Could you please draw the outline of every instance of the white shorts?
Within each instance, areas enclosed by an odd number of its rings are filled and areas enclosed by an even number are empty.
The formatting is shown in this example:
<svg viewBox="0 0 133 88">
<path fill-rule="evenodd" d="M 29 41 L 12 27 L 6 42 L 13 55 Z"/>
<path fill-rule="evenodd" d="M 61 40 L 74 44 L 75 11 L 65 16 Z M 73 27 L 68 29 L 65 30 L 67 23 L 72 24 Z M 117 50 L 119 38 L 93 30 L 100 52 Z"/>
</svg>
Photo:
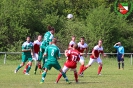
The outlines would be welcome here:
<svg viewBox="0 0 133 88">
<path fill-rule="evenodd" d="M 64 73 L 68 71 L 70 68 L 69 68 L 64 65 L 64 68 L 63 66 L 62 70 Z M 70 70 L 72 71 L 76 71 L 76 68 L 72 69 Z"/>
<path fill-rule="evenodd" d="M 80 56 L 80 58 L 79 62 L 82 63 L 84 62 L 84 57 L 82 56 Z"/>
<path fill-rule="evenodd" d="M 98 59 L 92 59 L 91 57 L 88 63 L 88 65 L 92 65 L 94 62 L 101 63 L 102 63 L 102 59 L 101 61 L 100 57 L 96 58 Z"/>
<path fill-rule="evenodd" d="M 33 61 L 34 59 L 35 61 L 38 60 L 38 54 L 36 53 L 34 53 Z"/>
</svg>

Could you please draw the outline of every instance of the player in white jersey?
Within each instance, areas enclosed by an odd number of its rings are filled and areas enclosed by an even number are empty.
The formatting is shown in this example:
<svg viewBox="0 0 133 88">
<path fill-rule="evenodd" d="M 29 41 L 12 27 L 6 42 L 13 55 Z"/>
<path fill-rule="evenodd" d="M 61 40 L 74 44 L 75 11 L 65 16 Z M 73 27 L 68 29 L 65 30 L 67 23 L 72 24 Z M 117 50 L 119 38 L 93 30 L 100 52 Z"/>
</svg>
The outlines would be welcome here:
<svg viewBox="0 0 133 88">
<path fill-rule="evenodd" d="M 37 61 L 35 68 L 34 74 L 36 74 L 37 68 L 41 69 L 40 70 L 40 73 L 42 68 L 41 65 L 41 61 L 38 59 L 39 55 L 38 57 L 39 52 L 42 39 L 42 35 L 38 35 L 37 41 L 36 39 L 33 44 L 34 46 L 34 60 L 38 60 Z"/>
<path fill-rule="evenodd" d="M 101 54 L 104 56 L 106 56 L 103 51 L 102 42 L 102 40 L 99 40 L 98 43 L 99 44 L 95 46 L 92 51 L 92 56 L 91 54 L 90 59 L 88 65 L 87 65 L 84 67 L 82 72 L 92 65 L 95 61 L 96 62 L 99 64 L 98 70 L 98 73 L 96 74 L 101 75 L 102 65 L 102 61 L 100 57 L 100 53 Z"/>
<path fill-rule="evenodd" d="M 34 55 L 33 60 L 38 60 L 38 54 L 39 52 L 42 39 L 42 35 L 38 35 L 37 40 L 36 39 L 33 43 L 34 47 Z"/>
<path fill-rule="evenodd" d="M 88 50 L 88 46 L 85 42 L 85 38 L 83 37 L 81 37 L 80 42 L 78 44 L 78 51 L 79 51 L 81 56 L 80 57 L 80 61 L 79 61 L 81 65 L 80 64 L 79 74 L 78 72 L 79 76 L 83 76 L 82 69 L 83 71 L 84 65 L 84 59 L 83 54 L 85 50 L 85 57 L 87 57 Z"/>
<path fill-rule="evenodd" d="M 74 36 L 72 36 L 72 38 L 69 44 L 68 49 L 71 49 L 72 48 L 75 43 L 76 45 L 75 39 L 77 38 Z"/>
</svg>

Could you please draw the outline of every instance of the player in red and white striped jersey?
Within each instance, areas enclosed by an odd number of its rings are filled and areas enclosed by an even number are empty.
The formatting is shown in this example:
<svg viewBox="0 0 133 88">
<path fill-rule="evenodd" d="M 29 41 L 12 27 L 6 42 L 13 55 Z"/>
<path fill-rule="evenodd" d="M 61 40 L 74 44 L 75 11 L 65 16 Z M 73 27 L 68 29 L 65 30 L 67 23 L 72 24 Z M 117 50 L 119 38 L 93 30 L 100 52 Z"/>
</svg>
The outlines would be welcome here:
<svg viewBox="0 0 133 88">
<path fill-rule="evenodd" d="M 85 38 L 83 37 L 81 37 L 80 42 L 78 44 L 78 51 L 79 51 L 81 56 L 80 57 L 80 61 L 79 61 L 81 65 L 80 66 L 79 73 L 77 73 L 81 76 L 83 76 L 82 71 L 84 67 L 84 59 L 83 54 L 85 50 L 85 57 L 87 57 L 88 50 L 88 46 L 85 42 Z"/>
<path fill-rule="evenodd" d="M 38 61 L 37 62 L 35 68 L 34 74 L 36 74 L 37 68 L 41 69 L 40 70 L 40 73 L 42 68 L 41 65 L 41 61 L 37 58 L 39 57 L 38 54 L 39 56 L 40 47 L 42 40 L 42 35 L 38 35 L 38 39 L 34 41 L 33 46 L 34 44 L 34 60 Z"/>
<path fill-rule="evenodd" d="M 70 68 L 72 71 L 74 71 L 74 73 L 75 81 L 78 82 L 78 76 L 76 68 L 77 67 L 77 63 L 80 59 L 80 53 L 77 49 L 77 45 L 75 43 L 70 50 L 67 51 L 69 52 L 65 52 L 65 56 L 67 57 L 67 60 L 64 65 L 63 69 L 62 69 L 65 74 Z M 57 79 L 56 78 L 56 82 L 57 84 L 60 79 L 62 75 L 63 74 L 59 73 Z"/>
<path fill-rule="evenodd" d="M 97 62 L 99 64 L 98 71 L 98 75 L 101 75 L 102 65 L 102 61 L 100 57 L 100 53 L 101 54 L 104 56 L 106 56 L 103 51 L 102 42 L 102 40 L 99 40 L 98 43 L 99 44 L 95 46 L 92 51 L 92 56 L 91 54 L 90 59 L 88 65 L 85 66 L 83 70 L 83 71 L 87 69 L 89 67 L 95 62 Z"/>
</svg>

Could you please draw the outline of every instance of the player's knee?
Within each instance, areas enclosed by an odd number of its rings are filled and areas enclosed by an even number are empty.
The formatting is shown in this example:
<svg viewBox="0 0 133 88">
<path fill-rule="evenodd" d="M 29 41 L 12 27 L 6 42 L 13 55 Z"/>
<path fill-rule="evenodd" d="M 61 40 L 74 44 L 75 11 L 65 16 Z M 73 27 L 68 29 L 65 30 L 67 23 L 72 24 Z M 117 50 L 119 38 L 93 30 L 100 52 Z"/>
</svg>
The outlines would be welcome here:
<svg viewBox="0 0 133 88">
<path fill-rule="evenodd" d="M 103 66 L 103 64 L 101 63 L 99 63 L 99 66 Z"/>
<path fill-rule="evenodd" d="M 20 66 L 24 66 L 26 64 L 22 62 L 20 65 Z"/>
<path fill-rule="evenodd" d="M 81 62 L 81 65 L 84 65 L 84 62 Z"/>
<path fill-rule="evenodd" d="M 32 62 L 28 62 L 29 65 L 32 66 Z"/>
<path fill-rule="evenodd" d="M 74 73 L 77 73 L 76 69 L 75 71 L 74 69 Z"/>
</svg>

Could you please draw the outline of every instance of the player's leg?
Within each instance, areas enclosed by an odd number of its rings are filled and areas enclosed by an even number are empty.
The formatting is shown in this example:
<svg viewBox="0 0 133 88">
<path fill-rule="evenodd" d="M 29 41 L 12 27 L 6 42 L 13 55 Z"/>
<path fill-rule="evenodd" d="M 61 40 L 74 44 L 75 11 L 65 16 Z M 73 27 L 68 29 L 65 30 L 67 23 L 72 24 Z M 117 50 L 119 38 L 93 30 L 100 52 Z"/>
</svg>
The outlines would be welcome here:
<svg viewBox="0 0 133 88">
<path fill-rule="evenodd" d="M 80 66 L 79 73 L 78 74 L 82 76 L 82 72 L 84 67 L 84 59 L 82 55 L 80 58 L 80 61 L 79 61 L 81 65 Z"/>
<path fill-rule="evenodd" d="M 17 65 L 19 66 L 15 69 L 14 73 L 16 73 L 20 68 L 24 66 L 24 65 L 27 60 L 26 56 L 24 55 L 22 55 L 22 61 L 20 65 Z"/>
<path fill-rule="evenodd" d="M 84 67 L 82 72 L 83 72 L 95 62 L 96 62 L 96 59 L 93 59 L 91 57 L 87 65 L 85 66 Z"/>
<path fill-rule="evenodd" d="M 57 80 L 56 78 L 56 83 L 58 83 L 58 82 L 62 76 L 62 75 L 61 71 L 58 75 Z M 64 65 L 64 67 L 62 69 L 63 72 L 65 73 L 70 69 Z"/>
<path fill-rule="evenodd" d="M 122 66 L 123 71 L 124 69 L 124 58 L 121 58 Z"/>
<path fill-rule="evenodd" d="M 29 71 L 30 71 L 32 64 L 32 60 L 33 62 L 32 57 L 31 55 L 26 57 L 28 57 L 28 67 L 25 74 L 28 75 L 29 75 Z"/>
<path fill-rule="evenodd" d="M 60 65 L 58 64 L 60 63 L 56 63 L 52 66 L 56 69 L 59 70 L 62 75 L 68 84 L 70 84 L 70 83 L 65 73 L 66 72 L 63 72 Z"/>
<path fill-rule="evenodd" d="M 78 83 L 78 74 L 76 68 L 72 69 L 74 71 L 74 75 L 76 83 Z"/>
<path fill-rule="evenodd" d="M 118 53 L 117 57 L 118 65 L 118 69 L 120 69 L 120 65 L 121 57 Z"/>
<path fill-rule="evenodd" d="M 44 81 L 48 70 L 49 69 L 45 68 L 42 74 L 42 78 L 40 83 L 41 85 Z M 50 69 L 51 69 L 51 68 L 50 67 Z"/>
<path fill-rule="evenodd" d="M 34 73 L 35 75 L 38 68 L 41 70 L 42 69 L 41 64 L 41 60 L 42 56 L 40 54 L 42 52 L 38 52 L 40 53 L 38 54 L 36 54 L 36 58 L 37 62 L 35 68 Z"/>
<path fill-rule="evenodd" d="M 99 56 L 97 59 L 97 63 L 99 64 L 98 71 L 98 75 L 101 75 L 102 66 L 103 66 L 102 61 Z"/>
</svg>

